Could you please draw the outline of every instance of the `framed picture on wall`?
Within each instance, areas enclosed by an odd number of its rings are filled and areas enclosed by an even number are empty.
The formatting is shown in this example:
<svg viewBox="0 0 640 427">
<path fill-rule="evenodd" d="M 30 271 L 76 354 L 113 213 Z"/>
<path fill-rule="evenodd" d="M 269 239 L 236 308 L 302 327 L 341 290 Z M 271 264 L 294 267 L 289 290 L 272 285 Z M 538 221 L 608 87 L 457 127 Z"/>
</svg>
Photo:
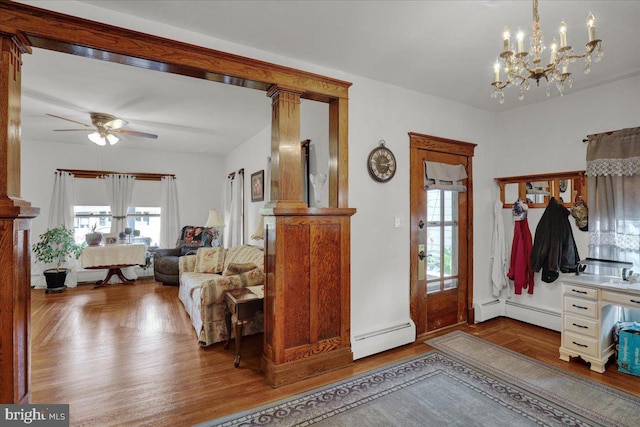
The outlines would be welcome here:
<svg viewBox="0 0 640 427">
<path fill-rule="evenodd" d="M 252 174 L 251 175 L 251 202 L 264 201 L 264 170 L 261 170 Z"/>
</svg>

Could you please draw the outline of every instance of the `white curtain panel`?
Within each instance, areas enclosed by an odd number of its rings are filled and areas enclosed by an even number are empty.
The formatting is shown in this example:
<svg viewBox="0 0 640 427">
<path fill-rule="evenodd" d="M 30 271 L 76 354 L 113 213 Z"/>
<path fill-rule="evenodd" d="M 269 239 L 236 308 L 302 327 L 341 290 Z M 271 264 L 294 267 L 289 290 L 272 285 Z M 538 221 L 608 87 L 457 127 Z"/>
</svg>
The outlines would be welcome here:
<svg viewBox="0 0 640 427">
<path fill-rule="evenodd" d="M 225 228 L 224 237 L 224 247 L 229 248 L 243 243 L 243 197 L 244 177 L 242 171 L 238 171 L 227 178 L 224 189 L 223 200 Z"/>
<path fill-rule="evenodd" d="M 124 231 L 126 226 L 127 212 L 131 202 L 135 181 L 135 177 L 130 175 L 116 174 L 106 175 L 105 181 L 107 186 L 107 192 L 111 199 L 111 207 L 112 219 L 110 233 L 117 234 Z"/>
<path fill-rule="evenodd" d="M 588 205 L 589 253 L 590 257 L 633 262 L 636 273 L 640 267 L 640 128 L 630 128 L 614 132 L 589 136 L 587 151 Z M 640 321 L 640 310 L 623 309 L 623 313 L 626 320 Z M 606 274 L 619 274 L 619 272 L 602 271 Z"/>
<path fill-rule="evenodd" d="M 55 228 L 61 225 L 68 229 L 74 229 L 74 176 L 71 172 L 57 171 L 55 175 L 54 185 L 49 215 L 48 228 Z"/>
<path fill-rule="evenodd" d="M 70 230 L 74 230 L 74 206 L 75 202 L 74 181 L 74 174 L 64 171 L 56 171 L 54 181 L 54 186 L 51 200 L 48 223 L 49 229 L 55 228 L 61 225 Z M 69 270 L 64 284 L 69 288 L 77 286 L 77 273 L 79 262 L 73 256 L 64 263 Z M 38 263 L 34 265 L 34 270 L 32 276 L 32 285 L 36 288 L 46 288 L 46 284 L 44 277 L 41 273 L 47 267 Z"/>
<path fill-rule="evenodd" d="M 175 247 L 180 229 L 179 208 L 176 178 L 172 176 L 166 176 L 161 179 L 162 188 L 161 201 L 161 218 L 160 241 L 160 247 L 165 248 L 171 248 Z"/>
</svg>

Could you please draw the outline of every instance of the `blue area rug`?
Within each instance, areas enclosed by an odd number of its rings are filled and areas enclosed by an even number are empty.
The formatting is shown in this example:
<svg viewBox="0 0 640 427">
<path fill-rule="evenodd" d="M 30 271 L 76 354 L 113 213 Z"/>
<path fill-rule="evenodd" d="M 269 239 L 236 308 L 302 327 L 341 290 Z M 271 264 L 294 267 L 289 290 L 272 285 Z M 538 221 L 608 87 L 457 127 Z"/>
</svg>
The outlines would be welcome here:
<svg viewBox="0 0 640 427">
<path fill-rule="evenodd" d="M 607 399 L 612 406 L 625 413 L 595 413 L 591 405 L 582 406 L 569 395 L 563 398 L 563 390 L 549 390 L 552 399 L 530 390 L 523 381 L 508 380 L 484 369 L 455 356 L 455 346 L 463 342 L 465 346 L 473 346 L 479 355 L 478 359 L 495 357 L 494 351 L 500 354 L 501 362 L 513 362 L 534 360 L 514 352 L 501 352 L 500 347 L 474 337 L 464 334 L 472 340 L 451 341 L 446 355 L 442 350 L 436 350 L 299 395 L 268 405 L 201 424 L 200 427 L 219 426 L 430 426 L 583 426 L 605 425 L 610 426 L 640 425 L 640 399 L 600 385 L 538 362 L 522 369 L 533 369 L 531 375 L 540 374 L 545 377 L 544 386 L 569 385 L 567 392 L 572 393 L 578 388 L 594 386 L 602 399 Z M 537 383 L 533 388 L 536 392 L 542 385 Z M 555 383 L 551 377 L 557 377 L 561 382 Z"/>
</svg>

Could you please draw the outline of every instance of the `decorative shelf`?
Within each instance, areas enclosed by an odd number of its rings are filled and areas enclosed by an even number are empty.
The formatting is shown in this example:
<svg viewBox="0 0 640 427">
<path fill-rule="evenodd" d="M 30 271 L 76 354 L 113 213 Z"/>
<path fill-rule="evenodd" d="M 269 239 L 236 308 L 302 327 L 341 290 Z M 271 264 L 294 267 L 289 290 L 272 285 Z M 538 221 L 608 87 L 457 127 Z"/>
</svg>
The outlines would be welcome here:
<svg viewBox="0 0 640 427">
<path fill-rule="evenodd" d="M 573 171 L 495 178 L 500 190 L 500 198 L 504 208 L 511 208 L 514 202 L 519 198 L 524 200 L 529 199 L 528 208 L 545 208 L 548 204 L 550 197 L 554 197 L 558 201 L 562 200 L 562 204 L 566 207 L 571 207 L 577 198 L 581 197 L 586 203 L 587 199 L 586 188 L 587 183 L 585 171 Z"/>
</svg>

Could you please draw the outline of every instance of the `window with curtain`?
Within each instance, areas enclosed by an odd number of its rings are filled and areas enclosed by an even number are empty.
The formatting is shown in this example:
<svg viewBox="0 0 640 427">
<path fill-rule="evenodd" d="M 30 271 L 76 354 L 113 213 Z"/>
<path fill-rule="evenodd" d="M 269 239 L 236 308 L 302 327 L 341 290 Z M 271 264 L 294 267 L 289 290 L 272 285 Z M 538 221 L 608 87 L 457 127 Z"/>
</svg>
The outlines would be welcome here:
<svg viewBox="0 0 640 427">
<path fill-rule="evenodd" d="M 631 128 L 613 132 L 588 136 L 587 163 L 589 214 L 589 253 L 591 257 L 632 262 L 634 271 L 640 272 L 640 128 Z M 640 320 L 640 311 L 625 310 L 625 317 L 629 319 Z M 604 274 L 620 274 L 616 272 L 600 271 Z"/>
<path fill-rule="evenodd" d="M 85 241 L 85 235 L 90 232 L 95 224 L 96 230 L 104 234 L 109 233 L 111 228 L 112 216 L 110 206 L 96 206 L 74 205 L 74 224 L 75 238 L 76 242 L 80 243 Z M 146 207 L 132 206 L 128 209 L 126 221 L 126 226 L 135 230 L 140 231 L 140 236 L 136 239 L 148 242 L 150 246 L 158 246 L 160 239 L 160 231 L 161 209 L 159 206 Z"/>
<path fill-rule="evenodd" d="M 96 223 L 96 230 L 105 233 L 110 233 L 112 220 L 112 213 L 110 205 L 110 197 L 103 179 L 97 178 L 83 178 L 75 178 L 75 197 L 73 207 L 73 223 L 75 230 L 76 241 L 83 242 L 86 235 Z M 148 243 L 152 246 L 160 246 L 161 222 L 164 218 L 164 213 L 161 207 L 162 184 L 160 180 L 137 180 L 133 190 L 130 204 L 126 212 L 125 222 L 122 226 L 140 231 L 138 238 L 141 242 Z M 172 244 L 176 243 L 173 237 Z"/>
</svg>

